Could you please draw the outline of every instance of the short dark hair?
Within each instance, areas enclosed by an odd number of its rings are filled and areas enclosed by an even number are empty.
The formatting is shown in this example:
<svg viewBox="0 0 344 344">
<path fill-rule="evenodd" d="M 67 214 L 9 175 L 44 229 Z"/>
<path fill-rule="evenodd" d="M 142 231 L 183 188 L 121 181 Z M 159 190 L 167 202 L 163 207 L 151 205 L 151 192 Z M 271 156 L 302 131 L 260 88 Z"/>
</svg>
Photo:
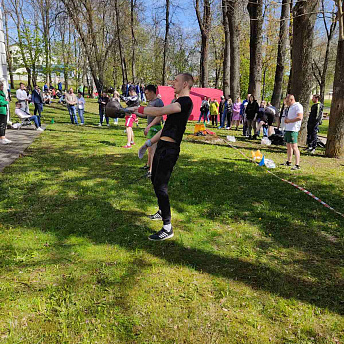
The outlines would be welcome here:
<svg viewBox="0 0 344 344">
<path fill-rule="evenodd" d="M 312 96 L 318 100 L 320 99 L 320 95 L 316 94 L 315 94 Z"/>
<path fill-rule="evenodd" d="M 192 75 L 189 73 L 180 73 L 180 74 L 183 78 L 184 81 L 188 83 L 189 89 L 191 89 L 194 83 L 194 79 Z"/>
<path fill-rule="evenodd" d="M 154 92 L 155 95 L 157 91 L 156 86 L 155 86 L 151 84 L 150 84 L 145 87 L 145 91 L 148 90 L 146 91 Z"/>
<path fill-rule="evenodd" d="M 21 105 L 19 101 L 18 101 L 14 104 L 17 105 Z"/>
<path fill-rule="evenodd" d="M 22 82 L 21 81 L 19 85 L 26 85 Z"/>
</svg>

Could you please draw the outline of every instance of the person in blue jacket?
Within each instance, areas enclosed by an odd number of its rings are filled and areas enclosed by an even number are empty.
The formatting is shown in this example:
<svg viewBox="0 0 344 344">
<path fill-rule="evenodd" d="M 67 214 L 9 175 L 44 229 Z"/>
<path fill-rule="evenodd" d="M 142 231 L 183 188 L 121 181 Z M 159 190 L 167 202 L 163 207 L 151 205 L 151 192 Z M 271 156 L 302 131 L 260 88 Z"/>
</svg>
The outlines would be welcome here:
<svg viewBox="0 0 344 344">
<path fill-rule="evenodd" d="M 35 106 L 34 111 L 34 115 L 37 115 L 37 111 L 38 113 L 39 121 L 41 118 L 41 114 L 43 110 L 43 102 L 44 104 L 43 94 L 38 85 L 37 84 L 32 92 L 31 99 L 31 101 L 34 105 Z"/>
</svg>

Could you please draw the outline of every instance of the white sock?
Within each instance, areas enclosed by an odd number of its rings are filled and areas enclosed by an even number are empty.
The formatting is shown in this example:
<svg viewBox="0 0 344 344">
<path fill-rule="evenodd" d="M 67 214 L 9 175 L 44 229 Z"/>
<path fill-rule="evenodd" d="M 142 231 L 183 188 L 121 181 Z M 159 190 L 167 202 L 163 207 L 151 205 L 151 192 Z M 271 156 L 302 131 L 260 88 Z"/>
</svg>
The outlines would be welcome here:
<svg viewBox="0 0 344 344">
<path fill-rule="evenodd" d="M 168 225 L 163 225 L 163 227 L 166 231 L 170 232 L 172 228 L 171 224 L 166 224 Z"/>
</svg>

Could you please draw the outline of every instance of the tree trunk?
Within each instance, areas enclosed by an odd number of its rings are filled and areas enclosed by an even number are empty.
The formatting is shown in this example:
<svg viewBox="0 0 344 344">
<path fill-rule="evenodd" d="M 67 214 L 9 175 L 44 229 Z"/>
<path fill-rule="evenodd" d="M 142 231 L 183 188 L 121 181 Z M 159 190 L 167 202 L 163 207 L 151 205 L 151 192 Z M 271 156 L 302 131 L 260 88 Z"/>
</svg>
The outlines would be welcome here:
<svg viewBox="0 0 344 344">
<path fill-rule="evenodd" d="M 309 115 L 308 112 L 313 78 L 312 71 L 312 55 L 314 32 L 314 28 L 317 12 L 319 0 L 307 0 L 309 1 L 298 0 L 294 7 L 293 14 L 293 38 L 292 61 L 292 69 L 291 92 L 295 97 L 296 101 L 300 102 L 303 106 L 304 114 L 300 132 L 300 142 L 301 144 L 305 143 L 307 134 L 307 123 Z"/>
<path fill-rule="evenodd" d="M 344 81 L 344 15 L 343 17 L 344 9 L 344 2 L 341 0 L 337 0 L 339 24 L 339 38 L 337 52 L 336 65 L 333 89 L 333 96 L 331 106 L 329 125 L 325 155 L 329 157 L 344 157 Z"/>
<path fill-rule="evenodd" d="M 134 25 L 134 11 L 135 5 L 134 0 L 131 0 L 131 25 L 132 43 L 132 79 L 133 83 L 136 83 L 136 64 L 135 66 L 136 60 L 136 44 L 137 44 L 135 36 Z"/>
<path fill-rule="evenodd" d="M 230 43 L 230 94 L 233 100 L 240 96 L 240 19 L 239 21 L 240 15 L 239 10 L 240 12 L 239 0 L 228 0 L 229 16 Z"/>
<path fill-rule="evenodd" d="M 284 72 L 284 67 L 286 59 L 286 50 L 288 38 L 288 21 L 290 10 L 289 0 L 282 0 L 281 14 L 280 19 L 280 27 L 278 47 L 277 62 L 276 66 L 274 88 L 271 103 L 276 109 L 280 109 L 280 102 L 281 104 L 283 82 Z"/>
<path fill-rule="evenodd" d="M 170 20 L 169 16 L 170 17 L 169 13 L 170 7 L 170 0 L 166 0 L 166 4 L 165 21 L 165 36 L 164 40 L 163 57 L 163 62 L 162 81 L 162 85 L 166 85 L 166 80 L 167 62 L 168 46 L 169 42 L 169 38 Z"/>
<path fill-rule="evenodd" d="M 116 28 L 118 41 L 119 55 L 120 55 L 122 74 L 123 84 L 127 84 L 128 80 L 126 64 L 125 57 L 123 53 L 123 49 L 121 39 L 120 29 L 119 20 L 118 1 L 119 0 L 115 0 L 114 2 L 115 6 L 116 24 Z"/>
<path fill-rule="evenodd" d="M 262 67 L 262 58 L 263 24 L 263 0 L 250 0 L 247 6 L 248 11 L 250 16 L 250 63 L 249 84 L 248 93 L 254 95 L 257 100 L 261 100 L 261 89 Z"/>
<path fill-rule="evenodd" d="M 293 38 L 293 0 L 291 0 L 290 3 L 290 11 L 289 30 L 289 36 L 290 54 L 290 67 L 288 83 L 287 88 L 287 94 L 289 94 L 291 93 L 291 89 L 292 63 L 292 56 Z"/>
<path fill-rule="evenodd" d="M 223 23 L 225 37 L 224 48 L 223 70 L 223 93 L 225 97 L 228 97 L 230 93 L 230 37 L 229 20 L 228 15 L 229 17 L 228 8 L 228 0 L 222 0 Z"/>
<path fill-rule="evenodd" d="M 199 8 L 199 0 L 196 0 L 196 14 L 201 33 L 201 47 L 200 70 L 200 81 L 201 87 L 208 87 L 208 63 L 209 41 L 209 36 L 211 24 L 211 13 L 210 0 L 203 0 L 203 19 L 201 16 Z"/>
</svg>

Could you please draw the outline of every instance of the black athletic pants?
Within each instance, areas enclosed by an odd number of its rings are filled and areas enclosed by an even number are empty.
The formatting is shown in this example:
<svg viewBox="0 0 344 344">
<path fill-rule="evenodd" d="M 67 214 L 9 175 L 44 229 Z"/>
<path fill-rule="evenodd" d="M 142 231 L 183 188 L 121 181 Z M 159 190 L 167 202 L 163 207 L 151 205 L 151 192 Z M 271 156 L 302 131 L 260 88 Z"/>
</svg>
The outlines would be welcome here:
<svg viewBox="0 0 344 344">
<path fill-rule="evenodd" d="M 4 115 L 0 114 L 0 136 L 5 136 L 5 134 L 7 123 L 7 115 Z"/>
<path fill-rule="evenodd" d="M 317 125 L 307 126 L 307 144 L 309 148 L 316 149 L 317 145 L 318 136 L 317 138 L 318 130 L 318 123 Z"/>
<path fill-rule="evenodd" d="M 158 201 L 159 209 L 160 209 L 164 225 L 171 223 L 171 214 L 169 198 L 168 193 L 168 183 L 172 173 L 174 167 L 177 161 L 179 156 L 180 148 L 178 144 L 171 142 L 160 140 L 157 145 L 156 151 L 154 155 L 153 163 L 152 168 L 152 174 L 151 178 L 155 193 L 157 197 Z"/>
</svg>

